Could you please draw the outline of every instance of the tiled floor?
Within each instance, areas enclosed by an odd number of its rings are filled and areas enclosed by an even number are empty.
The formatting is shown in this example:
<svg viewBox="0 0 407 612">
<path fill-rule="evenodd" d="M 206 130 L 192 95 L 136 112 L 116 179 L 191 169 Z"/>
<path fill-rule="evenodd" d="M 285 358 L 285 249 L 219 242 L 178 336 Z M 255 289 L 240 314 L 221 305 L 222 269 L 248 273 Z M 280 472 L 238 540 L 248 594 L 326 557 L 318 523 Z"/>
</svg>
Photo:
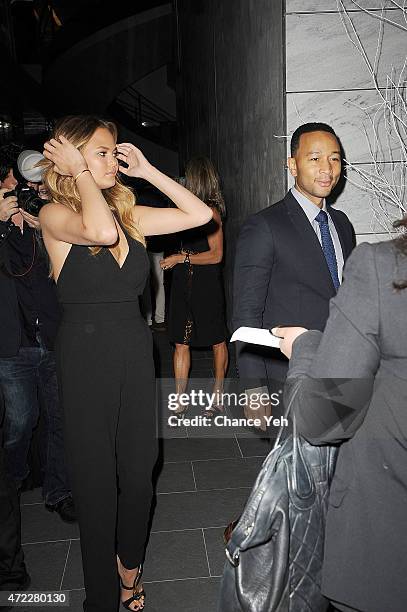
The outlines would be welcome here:
<svg viewBox="0 0 407 612">
<path fill-rule="evenodd" d="M 161 458 L 162 469 L 157 481 L 157 500 L 144 572 L 144 582 L 147 593 L 146 612 L 215 612 L 219 586 L 224 560 L 222 536 L 225 525 L 240 513 L 264 457 L 269 449 L 269 443 L 254 434 L 250 438 L 233 436 L 228 438 L 190 436 L 182 427 L 173 437 L 162 441 Z M 84 594 L 78 530 L 77 526 L 64 524 L 57 516 L 48 512 L 42 504 L 40 490 L 36 489 L 22 494 L 22 536 L 27 565 L 32 578 L 31 590 L 68 590 L 70 594 L 70 608 L 70 612 L 81 612 Z M 158 374 L 163 377 L 172 377 L 171 351 L 166 334 L 161 332 L 154 336 Z M 207 351 L 193 351 L 193 363 L 191 375 L 199 378 L 212 376 L 211 354 Z M 229 372 L 230 377 L 234 375 L 234 366 L 232 362 Z M 44 607 L 34 609 L 40 612 L 52 609 Z"/>
</svg>

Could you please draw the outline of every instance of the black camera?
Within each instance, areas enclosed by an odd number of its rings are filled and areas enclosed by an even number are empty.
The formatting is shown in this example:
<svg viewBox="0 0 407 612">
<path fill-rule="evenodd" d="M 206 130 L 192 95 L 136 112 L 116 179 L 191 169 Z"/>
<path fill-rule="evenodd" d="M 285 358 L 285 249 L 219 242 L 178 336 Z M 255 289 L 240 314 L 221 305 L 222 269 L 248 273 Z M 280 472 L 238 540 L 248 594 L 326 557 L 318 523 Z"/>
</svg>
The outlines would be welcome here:
<svg viewBox="0 0 407 612">
<path fill-rule="evenodd" d="M 43 205 L 47 203 L 47 200 L 41 199 L 35 189 L 31 188 L 26 185 L 22 184 L 18 184 L 15 190 L 5 193 L 3 197 L 16 196 L 18 203 L 19 207 L 28 213 L 34 216 L 38 216 L 39 212 Z"/>
</svg>

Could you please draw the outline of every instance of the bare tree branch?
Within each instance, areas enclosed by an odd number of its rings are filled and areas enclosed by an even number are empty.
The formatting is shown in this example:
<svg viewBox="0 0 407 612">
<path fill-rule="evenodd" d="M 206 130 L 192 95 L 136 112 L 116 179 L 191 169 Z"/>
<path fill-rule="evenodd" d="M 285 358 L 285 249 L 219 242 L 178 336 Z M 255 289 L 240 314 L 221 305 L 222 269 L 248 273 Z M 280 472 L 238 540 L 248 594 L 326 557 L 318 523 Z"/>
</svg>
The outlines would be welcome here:
<svg viewBox="0 0 407 612">
<path fill-rule="evenodd" d="M 407 27 L 386 17 L 386 8 L 400 9 L 407 25 L 407 0 L 383 0 L 380 11 L 371 11 L 361 6 L 357 0 L 349 0 L 353 6 L 380 21 L 374 59 L 370 60 L 366 47 L 351 15 L 343 0 L 337 0 L 338 11 L 348 39 L 362 58 L 371 78 L 373 87 L 378 96 L 378 102 L 365 107 L 352 104 L 363 111 L 365 115 L 363 129 L 369 153 L 370 162 L 367 167 L 347 160 L 347 182 L 368 194 L 374 220 L 382 228 L 389 232 L 394 232 L 392 225 L 394 221 L 407 213 L 405 199 L 406 194 L 407 170 L 407 55 L 401 67 L 391 66 L 389 73 L 385 75 L 385 86 L 380 87 L 378 79 L 378 66 L 383 49 L 384 27 L 392 26 L 407 31 Z"/>
</svg>

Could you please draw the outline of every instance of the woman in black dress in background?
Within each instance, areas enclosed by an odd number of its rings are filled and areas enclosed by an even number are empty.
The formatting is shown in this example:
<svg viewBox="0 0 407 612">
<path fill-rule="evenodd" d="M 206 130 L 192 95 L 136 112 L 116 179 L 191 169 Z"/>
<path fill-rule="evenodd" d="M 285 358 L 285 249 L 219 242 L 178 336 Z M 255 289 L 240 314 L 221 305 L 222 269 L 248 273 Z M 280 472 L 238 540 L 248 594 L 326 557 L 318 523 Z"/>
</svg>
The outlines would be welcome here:
<svg viewBox="0 0 407 612">
<path fill-rule="evenodd" d="M 173 268 L 169 314 L 169 336 L 175 347 L 173 362 L 177 394 L 183 393 L 186 389 L 191 364 L 190 347 L 212 347 L 213 351 L 215 380 L 213 392 L 219 395 L 213 406 L 205 411 L 205 416 L 212 417 L 222 410 L 220 396 L 228 363 L 228 352 L 226 342 L 227 334 L 225 320 L 224 293 L 221 264 L 223 256 L 223 242 L 222 219 L 225 213 L 225 205 L 220 189 L 219 176 L 213 164 L 207 157 L 192 158 L 186 165 L 185 178 L 185 187 L 213 209 L 213 219 L 204 226 L 180 233 L 181 247 L 180 253 L 167 257 L 160 263 L 164 270 Z M 188 408 L 179 406 L 174 413 L 182 416 Z"/>
<path fill-rule="evenodd" d="M 152 494 L 152 474 L 157 449 L 154 394 L 155 383 L 151 333 L 139 310 L 139 297 L 145 285 L 149 269 L 144 236 L 176 232 L 209 222 L 212 215 L 210 209 L 184 188 L 151 166 L 138 149 L 129 143 L 117 144 L 115 124 L 92 117 L 67 117 L 57 127 L 53 138 L 45 144 L 44 154 L 48 161 L 43 180 L 53 201 L 40 211 L 40 221 L 63 311 L 57 346 L 59 384 L 65 416 L 67 449 L 75 504 L 78 511 L 86 595 L 85 612 L 116 612 L 119 601 L 119 575 L 121 580 L 121 601 L 128 610 L 143 610 L 145 595 L 140 580 L 148 529 Z M 170 198 L 178 208 L 165 210 L 136 205 L 134 194 L 117 179 L 119 159 L 127 164 L 119 169 L 126 175 L 144 178 Z"/>
</svg>

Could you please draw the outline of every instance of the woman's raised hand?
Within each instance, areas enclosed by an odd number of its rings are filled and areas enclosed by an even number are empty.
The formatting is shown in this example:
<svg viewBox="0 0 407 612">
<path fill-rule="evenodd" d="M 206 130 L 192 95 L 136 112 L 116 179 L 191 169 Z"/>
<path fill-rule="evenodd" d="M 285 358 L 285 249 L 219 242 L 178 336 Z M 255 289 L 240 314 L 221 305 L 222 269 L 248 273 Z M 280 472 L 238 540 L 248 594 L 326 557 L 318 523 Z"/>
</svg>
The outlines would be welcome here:
<svg viewBox="0 0 407 612">
<path fill-rule="evenodd" d="M 70 143 L 68 139 L 61 135 L 58 140 L 52 139 L 44 144 L 44 150 L 42 154 L 54 164 L 54 170 L 59 174 L 74 177 L 83 170 L 87 168 L 87 164 L 82 154 L 74 145 Z"/>
<path fill-rule="evenodd" d="M 139 149 L 130 143 L 121 143 L 117 145 L 117 159 L 121 160 L 127 164 L 127 168 L 119 164 L 119 171 L 128 176 L 135 177 L 144 178 L 149 168 L 151 168 L 151 164 L 147 160 Z"/>
</svg>

